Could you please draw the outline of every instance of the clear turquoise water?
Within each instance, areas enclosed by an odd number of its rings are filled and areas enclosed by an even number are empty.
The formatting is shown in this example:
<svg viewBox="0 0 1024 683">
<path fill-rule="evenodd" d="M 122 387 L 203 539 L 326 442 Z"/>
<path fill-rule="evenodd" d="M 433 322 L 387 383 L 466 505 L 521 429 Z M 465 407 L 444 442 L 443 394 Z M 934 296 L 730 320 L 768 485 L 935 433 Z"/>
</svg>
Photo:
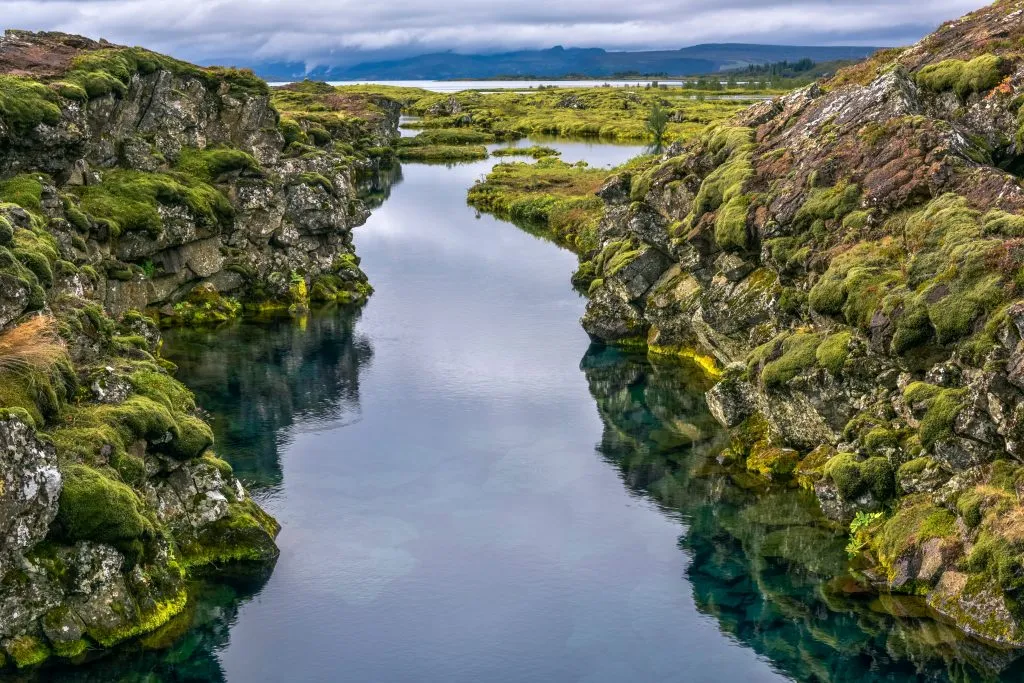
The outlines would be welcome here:
<svg viewBox="0 0 1024 683">
<path fill-rule="evenodd" d="M 1019 681 L 1012 656 L 966 640 L 946 625 L 914 617 L 917 605 L 848 593 L 842 537 L 827 529 L 809 498 L 794 491 L 764 491 L 745 476 L 721 470 L 714 457 L 724 438 L 704 406 L 700 376 L 686 365 L 651 366 L 646 360 L 592 347 L 577 323 L 585 304 L 567 282 L 576 258 L 551 244 L 465 206 L 465 189 L 494 162 L 451 166 L 409 165 L 375 188 L 380 206 L 355 238 L 376 293 L 362 312 L 324 311 L 307 318 L 167 334 L 166 351 L 213 418 L 219 450 L 282 526 L 280 559 L 270 576 L 236 576 L 198 585 L 192 611 L 154 642 L 123 649 L 104 660 L 53 676 L 67 680 L 479 682 L 730 681 L 975 681 L 988 673 Z M 637 149 L 579 144 L 564 146 L 566 159 L 617 164 Z"/>
</svg>

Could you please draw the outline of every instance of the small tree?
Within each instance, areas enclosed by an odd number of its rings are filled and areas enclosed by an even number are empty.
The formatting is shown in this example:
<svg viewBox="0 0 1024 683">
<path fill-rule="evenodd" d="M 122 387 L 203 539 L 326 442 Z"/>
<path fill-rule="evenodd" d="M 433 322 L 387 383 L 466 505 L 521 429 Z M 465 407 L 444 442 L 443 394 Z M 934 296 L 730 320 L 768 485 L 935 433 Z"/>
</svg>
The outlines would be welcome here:
<svg viewBox="0 0 1024 683">
<path fill-rule="evenodd" d="M 660 103 L 654 102 L 649 113 L 645 126 L 647 131 L 653 136 L 655 146 L 661 147 L 667 128 L 669 117 L 667 111 L 661 107 Z"/>
</svg>

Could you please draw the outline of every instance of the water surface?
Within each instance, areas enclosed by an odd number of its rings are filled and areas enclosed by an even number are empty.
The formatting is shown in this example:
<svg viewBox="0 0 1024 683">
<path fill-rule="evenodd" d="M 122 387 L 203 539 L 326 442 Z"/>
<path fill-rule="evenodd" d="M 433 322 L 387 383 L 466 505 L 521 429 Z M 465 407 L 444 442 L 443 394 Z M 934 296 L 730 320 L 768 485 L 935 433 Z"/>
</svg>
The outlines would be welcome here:
<svg viewBox="0 0 1024 683">
<path fill-rule="evenodd" d="M 656 366 L 613 350 L 592 348 L 577 322 L 585 303 L 568 284 L 576 257 L 507 223 L 477 213 L 465 204 L 465 191 L 494 161 L 451 166 L 408 165 L 368 188 L 379 207 L 356 235 L 357 250 L 377 291 L 363 311 L 328 310 L 300 319 L 167 334 L 166 351 L 212 417 L 220 452 L 281 524 L 281 558 L 271 574 L 200 584 L 190 612 L 159 637 L 63 676 L 84 680 L 377 681 L 385 682 L 840 681 L 972 680 L 1001 671 L 1013 681 L 1012 656 L 968 641 L 949 626 L 921 618 L 917 603 L 862 595 L 846 577 L 844 538 L 827 527 L 807 493 L 764 490 L 750 477 L 723 469 L 715 459 L 725 439 L 704 405 L 700 373 L 685 365 Z M 641 151 L 637 147 L 558 143 L 566 160 L 615 165 Z"/>
</svg>

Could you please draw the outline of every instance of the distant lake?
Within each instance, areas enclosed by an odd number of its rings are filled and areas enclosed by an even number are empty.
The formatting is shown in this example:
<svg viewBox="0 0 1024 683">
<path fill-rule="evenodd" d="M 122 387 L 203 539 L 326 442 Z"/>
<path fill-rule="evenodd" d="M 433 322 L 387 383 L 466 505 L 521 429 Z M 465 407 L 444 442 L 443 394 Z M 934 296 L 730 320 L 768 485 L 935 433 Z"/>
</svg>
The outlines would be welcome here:
<svg viewBox="0 0 1024 683">
<path fill-rule="evenodd" d="M 641 88 L 655 83 L 677 89 L 681 89 L 686 81 L 680 80 L 503 80 L 461 80 L 453 81 L 431 80 L 379 81 L 369 80 L 359 81 L 329 81 L 330 85 L 339 86 L 362 85 L 377 85 L 418 88 L 439 93 L 452 93 L 469 90 L 492 91 L 502 90 L 525 91 L 542 87 L 577 88 L 586 88 L 607 86 Z M 756 100 L 765 99 L 764 95 L 731 95 L 711 96 L 706 99 L 715 99 Z M 287 81 L 269 83 L 272 86 L 287 85 Z"/>
</svg>

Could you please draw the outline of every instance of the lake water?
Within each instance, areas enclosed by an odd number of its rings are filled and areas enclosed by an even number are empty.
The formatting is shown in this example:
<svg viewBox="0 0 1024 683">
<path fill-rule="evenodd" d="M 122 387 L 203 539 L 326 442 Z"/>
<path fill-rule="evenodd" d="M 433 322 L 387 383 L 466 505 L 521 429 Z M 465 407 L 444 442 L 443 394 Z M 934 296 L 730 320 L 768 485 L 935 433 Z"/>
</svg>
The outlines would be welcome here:
<svg viewBox="0 0 1024 683">
<path fill-rule="evenodd" d="M 371 187 L 376 210 L 356 235 L 357 250 L 377 291 L 363 311 L 328 310 L 300 319 L 167 334 L 166 351 L 213 418 L 219 454 L 229 460 L 255 496 L 282 523 L 280 559 L 270 575 L 228 576 L 198 586 L 191 610 L 165 632 L 89 666 L 55 673 L 65 680 L 200 681 L 342 681 L 468 683 L 670 681 L 972 681 L 1001 671 L 1006 680 L 1020 680 L 1012 655 L 964 639 L 951 627 L 917 616 L 921 606 L 909 601 L 860 595 L 846 576 L 845 538 L 826 527 L 810 495 L 792 490 L 766 491 L 751 477 L 721 469 L 715 458 L 725 438 L 705 407 L 700 373 L 688 365 L 651 365 L 647 360 L 593 347 L 577 323 L 586 303 L 568 284 L 575 256 L 465 205 L 465 192 L 495 161 L 448 166 L 408 165 Z M 557 143 L 567 161 L 586 159 L 597 165 L 622 163 L 641 149 L 627 146 Z"/>
<path fill-rule="evenodd" d="M 544 87 L 579 88 L 598 87 L 608 85 L 619 87 L 642 87 L 650 85 L 652 80 L 639 80 L 473 80 L 447 81 L 440 80 L 382 81 L 333 81 L 329 84 L 338 86 L 371 84 L 404 87 L 415 87 L 439 93 L 453 93 L 466 90 L 492 91 L 497 90 L 526 90 Z M 682 87 L 683 81 L 657 81 L 671 87 Z"/>
</svg>

